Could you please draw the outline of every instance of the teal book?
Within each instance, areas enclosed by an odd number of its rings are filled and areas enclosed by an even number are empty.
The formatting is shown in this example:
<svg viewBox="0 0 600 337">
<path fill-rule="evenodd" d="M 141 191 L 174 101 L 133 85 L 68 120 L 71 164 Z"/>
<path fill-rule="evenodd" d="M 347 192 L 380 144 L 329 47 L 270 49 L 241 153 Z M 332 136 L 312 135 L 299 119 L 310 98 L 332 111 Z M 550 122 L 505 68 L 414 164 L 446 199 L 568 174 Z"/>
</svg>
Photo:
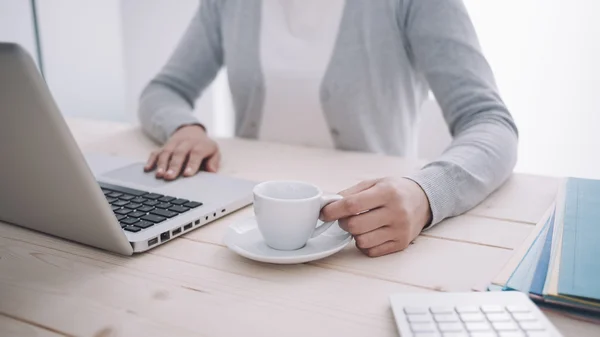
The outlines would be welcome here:
<svg viewBox="0 0 600 337">
<path fill-rule="evenodd" d="M 559 295 L 583 299 L 600 304 L 600 181 L 587 179 L 569 178 L 566 187 L 565 205 L 563 226 L 562 251 L 560 262 L 560 270 L 558 288 Z"/>
</svg>

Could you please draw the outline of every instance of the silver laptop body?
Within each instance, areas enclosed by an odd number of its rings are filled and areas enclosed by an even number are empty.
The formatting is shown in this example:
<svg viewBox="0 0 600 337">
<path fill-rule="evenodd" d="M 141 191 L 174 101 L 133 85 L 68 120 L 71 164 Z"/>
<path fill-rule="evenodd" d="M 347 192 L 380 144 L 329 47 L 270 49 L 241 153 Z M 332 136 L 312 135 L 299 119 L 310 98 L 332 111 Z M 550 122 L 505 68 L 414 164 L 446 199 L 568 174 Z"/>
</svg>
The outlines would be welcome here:
<svg viewBox="0 0 600 337">
<path fill-rule="evenodd" d="M 127 255 L 148 250 L 250 204 L 254 182 L 203 172 L 189 178 L 180 178 L 172 183 L 155 179 L 153 173 L 143 173 L 143 164 L 123 158 L 99 155 L 83 156 L 45 83 L 29 54 L 17 44 L 0 43 L 0 159 L 2 163 L 0 170 L 0 221 L 9 223 L 113 252 Z"/>
</svg>

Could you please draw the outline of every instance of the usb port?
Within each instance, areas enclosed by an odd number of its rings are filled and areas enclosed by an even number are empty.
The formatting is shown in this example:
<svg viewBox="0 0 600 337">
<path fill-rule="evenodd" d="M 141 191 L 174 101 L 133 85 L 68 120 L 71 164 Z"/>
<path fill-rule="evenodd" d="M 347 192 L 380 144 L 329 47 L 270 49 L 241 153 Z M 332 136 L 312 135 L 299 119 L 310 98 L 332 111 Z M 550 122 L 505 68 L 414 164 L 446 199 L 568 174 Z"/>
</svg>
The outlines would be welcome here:
<svg viewBox="0 0 600 337">
<path fill-rule="evenodd" d="M 185 231 L 190 230 L 192 227 L 192 223 L 190 223 L 186 225 L 185 224 L 184 229 Z"/>
<path fill-rule="evenodd" d="M 180 234 L 182 230 L 181 231 L 181 227 L 179 228 L 178 228 L 172 231 L 172 235 L 174 236 Z"/>
<path fill-rule="evenodd" d="M 158 237 L 156 237 L 154 238 L 149 240 L 148 243 L 148 247 L 152 246 L 158 243 Z"/>
<path fill-rule="evenodd" d="M 161 243 L 162 242 L 164 242 L 170 239 L 170 234 L 167 230 L 167 232 L 163 232 L 160 236 Z"/>
<path fill-rule="evenodd" d="M 199 219 L 195 221 L 195 225 L 199 225 L 200 224 L 200 220 Z"/>
</svg>

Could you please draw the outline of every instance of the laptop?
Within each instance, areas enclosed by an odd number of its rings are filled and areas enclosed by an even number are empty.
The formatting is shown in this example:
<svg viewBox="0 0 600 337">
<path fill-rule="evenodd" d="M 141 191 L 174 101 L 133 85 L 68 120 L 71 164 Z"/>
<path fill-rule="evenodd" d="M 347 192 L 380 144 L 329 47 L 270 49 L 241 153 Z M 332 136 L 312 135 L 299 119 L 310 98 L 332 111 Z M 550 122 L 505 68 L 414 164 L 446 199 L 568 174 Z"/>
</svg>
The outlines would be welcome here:
<svg viewBox="0 0 600 337">
<path fill-rule="evenodd" d="M 180 178 L 171 182 L 156 179 L 153 173 L 144 173 L 143 164 L 126 158 L 97 155 L 84 156 L 75 141 L 45 82 L 29 54 L 20 45 L 0 42 L 0 157 L 3 165 L 0 171 L 0 221 L 16 225 L 119 254 L 130 255 L 154 248 L 250 204 L 255 182 L 204 172 L 188 178 Z"/>
</svg>

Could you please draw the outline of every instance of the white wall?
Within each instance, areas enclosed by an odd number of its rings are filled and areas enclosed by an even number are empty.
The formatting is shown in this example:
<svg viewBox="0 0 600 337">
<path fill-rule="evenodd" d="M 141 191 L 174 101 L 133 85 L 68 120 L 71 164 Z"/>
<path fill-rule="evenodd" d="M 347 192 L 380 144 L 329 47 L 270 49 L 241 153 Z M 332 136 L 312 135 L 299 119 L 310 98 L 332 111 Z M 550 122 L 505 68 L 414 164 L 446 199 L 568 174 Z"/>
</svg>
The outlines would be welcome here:
<svg viewBox="0 0 600 337">
<path fill-rule="evenodd" d="M 121 12 L 121 0 L 44 0 L 37 1 L 42 52 L 46 77 L 49 87 L 64 115 L 69 116 L 117 120 L 128 120 L 125 108 L 125 83 L 122 45 Z"/>
<path fill-rule="evenodd" d="M 37 49 L 35 43 L 34 25 L 32 18 L 32 13 L 30 1 L 20 0 L 0 0 L 0 41 L 5 42 L 11 42 L 18 43 L 28 51 L 37 63 Z"/>
</svg>

